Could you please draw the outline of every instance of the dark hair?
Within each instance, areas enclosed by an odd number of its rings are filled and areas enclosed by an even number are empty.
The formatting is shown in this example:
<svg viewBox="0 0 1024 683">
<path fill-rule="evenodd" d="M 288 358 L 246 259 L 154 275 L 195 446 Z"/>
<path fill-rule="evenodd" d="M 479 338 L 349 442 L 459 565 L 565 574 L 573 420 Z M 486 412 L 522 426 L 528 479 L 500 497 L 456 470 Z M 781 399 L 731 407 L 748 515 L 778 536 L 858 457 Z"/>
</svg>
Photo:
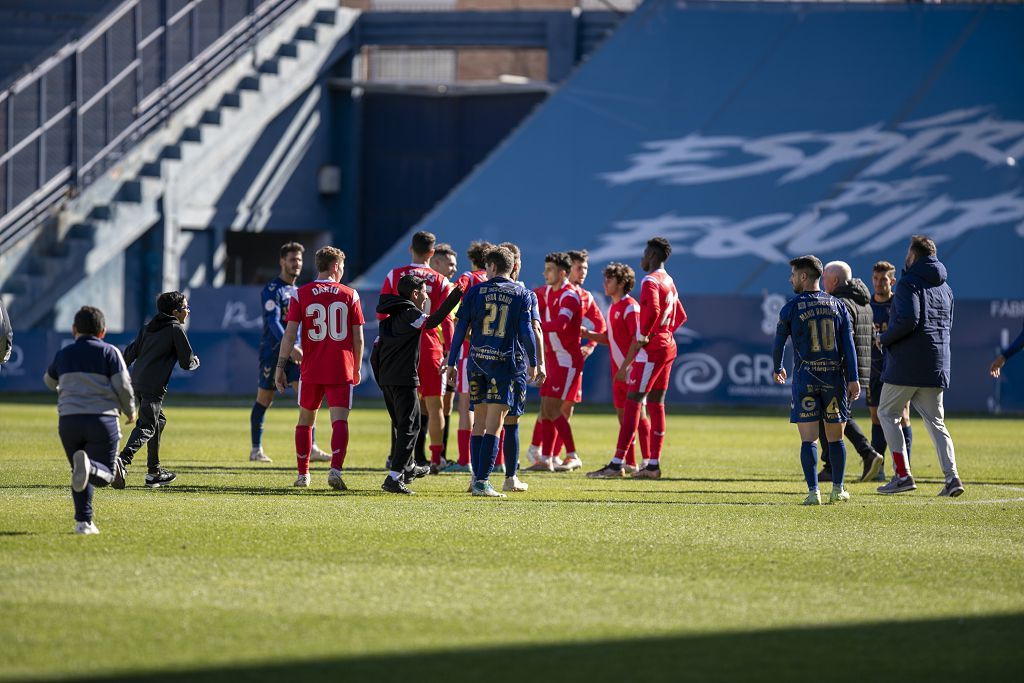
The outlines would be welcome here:
<svg viewBox="0 0 1024 683">
<path fill-rule="evenodd" d="M 503 248 L 508 249 L 518 261 L 521 256 L 521 251 L 519 247 L 515 243 L 509 242 L 503 242 L 496 246 Z"/>
<path fill-rule="evenodd" d="M 302 254 L 305 250 L 303 245 L 297 242 L 292 241 L 281 246 L 280 251 L 280 258 L 283 259 L 292 253 L 297 253 Z"/>
<path fill-rule="evenodd" d="M 163 292 L 158 296 L 156 302 L 158 312 L 167 314 L 169 315 L 185 307 L 186 296 L 180 291 Z"/>
<path fill-rule="evenodd" d="M 795 270 L 803 272 L 811 276 L 815 279 L 819 279 L 823 273 L 823 267 L 820 259 L 813 255 L 805 255 L 792 259 L 789 263 Z"/>
<path fill-rule="evenodd" d="M 910 249 L 918 258 L 937 255 L 937 249 L 935 243 L 931 239 L 924 235 L 915 235 L 911 237 Z"/>
<path fill-rule="evenodd" d="M 345 253 L 338 248 L 331 246 L 326 246 L 321 248 L 316 252 L 315 257 L 316 267 L 320 273 L 326 272 L 330 269 L 332 265 L 338 262 L 344 263 L 345 259 Z"/>
<path fill-rule="evenodd" d="M 571 250 L 567 252 L 569 258 L 571 263 L 583 263 L 588 261 L 588 252 L 585 248 L 581 250 Z"/>
<path fill-rule="evenodd" d="M 672 252 L 672 248 L 671 245 L 667 239 L 663 237 L 656 237 L 651 239 L 647 243 L 647 247 L 656 250 L 660 256 L 660 260 L 663 262 L 669 258 Z"/>
<path fill-rule="evenodd" d="M 873 267 L 873 272 L 895 272 L 895 267 L 892 263 L 883 260 L 875 263 Z"/>
<path fill-rule="evenodd" d="M 631 267 L 625 264 L 614 262 L 607 265 L 603 272 L 604 277 L 614 279 L 622 284 L 624 293 L 627 294 L 632 290 L 636 283 L 635 273 Z"/>
<path fill-rule="evenodd" d="M 105 317 L 102 311 L 98 308 L 90 306 L 82 306 L 76 313 L 74 317 L 74 326 L 78 334 L 94 336 L 98 335 L 105 330 Z"/>
<path fill-rule="evenodd" d="M 467 256 L 473 267 L 479 270 L 484 269 L 486 264 L 485 260 L 486 254 L 496 246 L 487 241 L 481 240 L 471 242 L 467 252 Z"/>
<path fill-rule="evenodd" d="M 509 249 L 502 247 L 495 247 L 488 251 L 485 257 L 485 265 L 493 265 L 497 273 L 502 275 L 511 273 L 514 268 L 515 262 L 515 256 Z"/>
<path fill-rule="evenodd" d="M 435 248 L 436 238 L 433 233 L 426 231 L 418 231 L 413 235 L 411 245 L 413 252 L 418 255 L 426 255 Z"/>
<path fill-rule="evenodd" d="M 571 270 L 571 262 L 568 254 L 564 252 L 551 252 L 545 256 L 545 263 L 552 263 L 567 273 Z"/>
<path fill-rule="evenodd" d="M 455 251 L 450 244 L 446 243 L 440 243 L 435 245 L 434 249 L 435 255 L 446 255 L 456 257 L 457 255 Z"/>
<path fill-rule="evenodd" d="M 407 299 L 411 299 L 412 292 L 419 289 L 424 286 L 425 280 L 413 274 L 409 273 L 400 278 L 396 288 L 399 295 Z"/>
</svg>

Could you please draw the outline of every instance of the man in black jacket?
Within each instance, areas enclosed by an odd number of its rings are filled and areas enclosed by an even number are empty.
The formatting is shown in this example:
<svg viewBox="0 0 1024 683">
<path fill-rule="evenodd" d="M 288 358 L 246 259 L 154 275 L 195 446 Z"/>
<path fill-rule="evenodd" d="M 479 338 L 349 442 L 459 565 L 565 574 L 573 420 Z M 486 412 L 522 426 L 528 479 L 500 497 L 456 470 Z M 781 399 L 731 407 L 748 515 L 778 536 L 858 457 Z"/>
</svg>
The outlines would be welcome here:
<svg viewBox="0 0 1024 683">
<path fill-rule="evenodd" d="M 145 325 L 125 350 L 125 362 L 131 369 L 132 384 L 139 406 L 138 420 L 115 464 L 114 488 L 124 488 L 126 469 L 132 462 L 137 451 L 146 443 L 148 472 L 145 479 L 145 485 L 154 488 L 171 483 L 176 477 L 175 473 L 160 468 L 159 450 L 160 440 L 166 421 L 162 408 L 169 380 L 175 364 L 188 371 L 195 371 L 200 365 L 199 359 L 193 352 L 183 327 L 190 310 L 186 297 L 179 291 L 161 293 L 157 299 L 158 314 Z"/>
<path fill-rule="evenodd" d="M 2 298 L 0 301 L 0 364 L 7 362 L 11 355 L 13 348 L 13 330 L 9 316 L 3 304 Z"/>
<path fill-rule="evenodd" d="M 390 471 L 381 488 L 390 493 L 411 494 L 405 483 L 430 471 L 428 466 L 413 466 L 413 452 L 421 428 L 419 399 L 417 394 L 420 345 L 420 335 L 423 330 L 434 329 L 444 321 L 461 299 L 462 291 L 457 285 L 439 309 L 428 316 L 422 310 L 428 299 L 424 279 L 408 273 L 400 279 L 397 285 L 398 295 L 386 294 L 382 295 L 376 309 L 377 313 L 389 316 L 380 322 L 378 338 L 371 353 L 371 366 L 386 403 L 395 437 L 390 458 Z"/>
<path fill-rule="evenodd" d="M 871 349 L 874 341 L 873 312 L 870 306 L 871 293 L 862 280 L 853 278 L 850 266 L 842 261 L 834 261 L 825 265 L 822 278 L 822 288 L 829 294 L 843 301 L 850 315 L 858 361 L 858 378 L 862 388 L 862 395 L 866 395 L 869 389 L 871 365 Z M 883 457 L 873 448 L 868 438 L 853 419 L 852 413 L 846 425 L 845 435 L 863 460 L 862 482 L 871 480 L 876 476 L 884 461 Z M 823 419 L 819 424 L 823 468 L 819 476 L 819 481 L 831 481 L 831 471 Z"/>
</svg>

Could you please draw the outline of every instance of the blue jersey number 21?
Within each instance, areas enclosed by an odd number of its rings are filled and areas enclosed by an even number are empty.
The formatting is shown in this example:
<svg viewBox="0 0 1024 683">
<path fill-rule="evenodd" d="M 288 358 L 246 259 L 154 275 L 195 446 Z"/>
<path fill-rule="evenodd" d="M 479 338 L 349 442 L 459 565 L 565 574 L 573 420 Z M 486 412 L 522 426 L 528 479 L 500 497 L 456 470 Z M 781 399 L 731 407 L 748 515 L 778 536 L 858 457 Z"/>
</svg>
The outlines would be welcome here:
<svg viewBox="0 0 1024 683">
<path fill-rule="evenodd" d="M 486 303 L 486 309 L 487 313 L 483 320 L 482 327 L 482 333 L 486 336 L 495 336 L 501 338 L 505 338 L 509 308 L 507 304 Z M 494 327 L 495 319 L 499 322 L 496 330 Z"/>
</svg>

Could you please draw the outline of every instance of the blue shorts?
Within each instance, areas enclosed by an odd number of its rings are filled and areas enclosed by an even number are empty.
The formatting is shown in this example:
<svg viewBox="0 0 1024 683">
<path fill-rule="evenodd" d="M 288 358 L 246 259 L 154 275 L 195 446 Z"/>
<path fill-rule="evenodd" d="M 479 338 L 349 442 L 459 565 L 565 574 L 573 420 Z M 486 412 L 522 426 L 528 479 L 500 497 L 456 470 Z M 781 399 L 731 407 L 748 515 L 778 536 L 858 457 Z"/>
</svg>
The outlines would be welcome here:
<svg viewBox="0 0 1024 683">
<path fill-rule="evenodd" d="M 504 405 L 509 407 L 509 416 L 522 416 L 525 410 L 527 386 L 527 378 L 523 375 L 517 375 L 509 378 L 499 379 L 490 378 L 481 373 L 471 372 L 469 378 L 469 390 L 471 406 L 480 403 L 491 403 Z"/>
<path fill-rule="evenodd" d="M 845 377 L 842 370 L 828 371 L 813 371 L 802 369 L 797 372 L 793 382 L 793 396 L 791 404 L 791 423 L 817 422 L 822 418 L 829 423 L 838 423 L 847 422 L 850 417 L 850 408 Z"/>
<path fill-rule="evenodd" d="M 275 381 L 275 376 L 278 357 L 276 355 L 271 357 L 261 358 L 259 364 L 259 368 L 258 387 L 261 389 L 272 390 L 276 388 Z M 300 378 L 300 366 L 293 362 L 289 361 L 285 369 L 288 384 L 298 382 Z"/>
<path fill-rule="evenodd" d="M 880 374 L 871 374 L 869 384 L 867 395 L 867 405 L 870 407 L 877 407 L 880 401 L 880 397 L 883 385 Z"/>
</svg>

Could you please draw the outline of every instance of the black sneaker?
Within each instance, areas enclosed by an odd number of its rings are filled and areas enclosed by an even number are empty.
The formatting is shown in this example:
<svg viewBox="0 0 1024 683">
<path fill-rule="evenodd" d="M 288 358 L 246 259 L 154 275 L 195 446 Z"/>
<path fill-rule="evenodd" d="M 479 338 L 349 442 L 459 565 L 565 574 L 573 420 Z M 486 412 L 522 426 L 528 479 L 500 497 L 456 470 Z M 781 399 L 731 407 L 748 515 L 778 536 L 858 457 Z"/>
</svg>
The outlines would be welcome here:
<svg viewBox="0 0 1024 683">
<path fill-rule="evenodd" d="M 126 471 L 127 467 L 123 460 L 119 457 L 116 457 L 114 462 L 113 475 L 111 483 L 112 488 L 117 489 L 124 489 L 126 486 Z"/>
<path fill-rule="evenodd" d="M 406 495 L 412 495 L 416 493 L 408 488 L 401 478 L 397 479 L 393 479 L 391 476 L 387 476 L 383 484 L 382 483 L 381 488 L 384 492 Z"/>
<path fill-rule="evenodd" d="M 145 478 L 145 486 L 152 488 L 157 488 L 168 484 L 172 482 L 176 479 L 176 474 L 170 471 L 161 468 L 155 473 L 148 473 Z"/>
<path fill-rule="evenodd" d="M 818 482 L 832 482 L 832 471 L 830 467 L 825 467 L 819 472 L 818 477 Z"/>
<path fill-rule="evenodd" d="M 862 476 L 860 482 L 866 482 L 874 480 L 881 468 L 884 462 L 883 457 L 875 451 L 868 458 L 864 459 Z"/>
<path fill-rule="evenodd" d="M 428 475 L 431 467 L 422 465 L 413 465 L 413 466 L 405 470 L 403 474 L 405 484 L 412 483 L 415 479 L 424 477 Z"/>
<path fill-rule="evenodd" d="M 938 495 L 941 497 L 957 497 L 963 493 L 965 489 L 958 477 L 953 479 L 953 480 L 945 484 L 943 488 Z"/>
</svg>

